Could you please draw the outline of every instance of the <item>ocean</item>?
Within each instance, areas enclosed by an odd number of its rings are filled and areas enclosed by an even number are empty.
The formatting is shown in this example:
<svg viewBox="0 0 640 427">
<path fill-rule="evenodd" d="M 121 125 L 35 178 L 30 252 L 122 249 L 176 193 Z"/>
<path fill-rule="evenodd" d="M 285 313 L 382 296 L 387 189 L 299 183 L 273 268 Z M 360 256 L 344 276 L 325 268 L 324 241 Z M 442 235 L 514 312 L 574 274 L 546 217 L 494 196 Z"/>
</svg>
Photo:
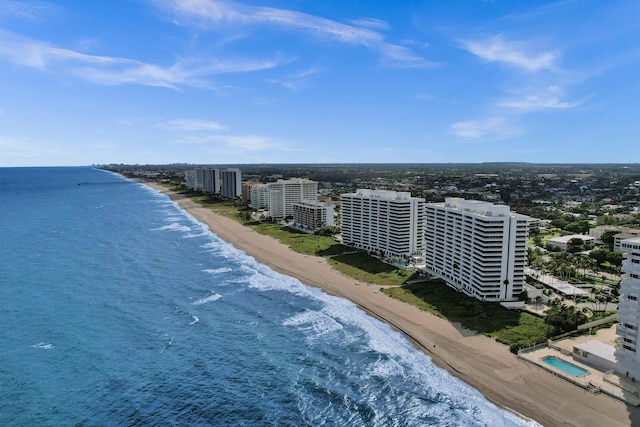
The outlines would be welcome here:
<svg viewBox="0 0 640 427">
<path fill-rule="evenodd" d="M 324 293 L 274 271 L 226 243 L 160 193 L 105 171 L 88 167 L 61 168 L 0 168 L 0 425 L 7 426 L 209 426 L 514 426 L 535 425 L 489 403 L 478 391 L 433 365 L 429 357 L 412 347 L 404 336 L 358 309 L 353 303 Z"/>
</svg>

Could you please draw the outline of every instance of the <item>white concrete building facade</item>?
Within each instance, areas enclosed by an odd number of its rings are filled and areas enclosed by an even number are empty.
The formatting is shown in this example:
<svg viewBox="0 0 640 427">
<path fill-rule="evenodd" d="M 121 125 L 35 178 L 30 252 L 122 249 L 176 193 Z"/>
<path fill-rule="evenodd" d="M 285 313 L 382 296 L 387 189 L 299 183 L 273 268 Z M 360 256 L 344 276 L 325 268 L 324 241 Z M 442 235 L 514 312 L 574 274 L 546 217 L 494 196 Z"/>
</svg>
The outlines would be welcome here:
<svg viewBox="0 0 640 427">
<path fill-rule="evenodd" d="M 202 168 L 203 178 L 203 192 L 210 194 L 220 194 L 221 190 L 221 185 L 220 170 L 216 168 Z"/>
<path fill-rule="evenodd" d="M 633 238 L 621 241 L 621 249 L 624 255 L 618 312 L 618 323 L 616 331 L 619 337 L 619 344 L 615 351 L 619 372 L 640 381 L 640 355 L 638 344 L 640 336 L 640 238 Z"/>
<path fill-rule="evenodd" d="M 221 196 L 226 198 L 233 199 L 241 197 L 242 191 L 241 171 L 237 168 L 223 169 L 220 174 L 221 178 Z"/>
<path fill-rule="evenodd" d="M 351 246 L 387 257 L 409 258 L 416 255 L 423 255 L 425 244 L 424 237 L 425 199 L 411 197 L 410 193 L 380 190 L 359 189 L 354 193 L 341 194 L 341 228 L 342 242 L 346 245 Z"/>
<path fill-rule="evenodd" d="M 487 301 L 516 301 L 524 289 L 529 217 L 511 212 L 508 206 L 458 198 L 447 198 L 444 203 L 434 203 L 426 204 L 425 258 L 426 272 L 445 281 L 449 286 L 470 296 Z"/>
<path fill-rule="evenodd" d="M 251 187 L 251 202 L 250 206 L 254 209 L 268 209 L 269 205 L 269 187 L 265 184 L 259 184 Z"/>
<path fill-rule="evenodd" d="M 294 203 L 299 203 L 303 200 L 317 201 L 318 183 L 307 179 L 297 178 L 286 180 L 280 180 L 267 184 L 269 192 L 269 212 L 271 217 L 276 220 L 280 220 L 289 217 L 293 217 L 294 212 L 293 207 Z"/>
<path fill-rule="evenodd" d="M 322 202 L 310 200 L 303 200 L 302 202 L 293 204 L 293 217 L 296 227 L 304 231 L 313 232 L 321 229 L 325 227 L 329 227 L 334 225 L 334 217 L 333 219 L 334 210 L 333 206 Z"/>
</svg>

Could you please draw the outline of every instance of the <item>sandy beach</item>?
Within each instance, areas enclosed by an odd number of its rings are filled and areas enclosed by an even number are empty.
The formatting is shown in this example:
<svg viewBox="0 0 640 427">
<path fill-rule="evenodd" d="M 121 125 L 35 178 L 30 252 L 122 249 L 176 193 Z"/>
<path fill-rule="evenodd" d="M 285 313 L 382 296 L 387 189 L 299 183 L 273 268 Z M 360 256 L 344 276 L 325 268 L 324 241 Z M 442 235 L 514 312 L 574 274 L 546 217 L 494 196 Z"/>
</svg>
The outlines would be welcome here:
<svg viewBox="0 0 640 427">
<path fill-rule="evenodd" d="M 545 426 L 625 426 L 640 425 L 640 410 L 605 395 L 597 395 L 578 387 L 518 358 L 509 352 L 507 347 L 491 339 L 460 328 L 442 319 L 378 292 L 378 286 L 356 285 L 354 280 L 334 270 L 324 258 L 296 253 L 273 238 L 263 235 L 226 217 L 216 214 L 196 203 L 157 184 L 144 182 L 148 186 L 168 195 L 183 209 L 208 226 L 216 235 L 277 271 L 296 278 L 308 286 L 320 288 L 329 294 L 346 298 L 368 313 L 402 331 L 414 345 L 433 359 L 434 363 L 475 388 L 497 405 L 512 410 Z"/>
</svg>

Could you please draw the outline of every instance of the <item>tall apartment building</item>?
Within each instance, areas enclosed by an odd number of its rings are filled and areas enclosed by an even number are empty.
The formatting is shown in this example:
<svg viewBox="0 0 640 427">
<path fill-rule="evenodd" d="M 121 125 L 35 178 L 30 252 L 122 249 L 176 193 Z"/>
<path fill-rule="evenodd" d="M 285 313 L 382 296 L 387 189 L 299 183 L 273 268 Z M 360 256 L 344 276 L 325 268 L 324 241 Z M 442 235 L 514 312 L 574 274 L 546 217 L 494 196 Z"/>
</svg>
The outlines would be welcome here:
<svg viewBox="0 0 640 427">
<path fill-rule="evenodd" d="M 341 194 L 341 230 L 342 240 L 344 244 L 388 257 L 408 258 L 415 255 L 422 255 L 424 250 L 424 239 L 425 199 L 411 197 L 411 193 L 379 190 L 359 189 L 354 193 Z"/>
<path fill-rule="evenodd" d="M 264 209 L 269 207 L 269 188 L 267 184 L 259 184 L 251 187 L 251 191 L 250 206 L 254 209 Z"/>
<path fill-rule="evenodd" d="M 321 229 L 325 227 L 334 225 L 334 220 L 333 216 L 334 210 L 333 206 L 322 202 L 308 200 L 304 200 L 299 203 L 293 203 L 293 217 L 296 227 L 304 231 L 313 232 Z"/>
<path fill-rule="evenodd" d="M 640 379 L 640 354 L 638 344 L 640 338 L 640 238 L 632 238 L 621 241 L 621 249 L 624 255 L 618 312 L 618 318 L 617 333 L 619 337 L 619 344 L 615 351 L 618 366 L 617 370 L 623 374 L 627 373 L 630 378 Z"/>
<path fill-rule="evenodd" d="M 202 168 L 203 182 L 203 186 L 202 191 L 209 194 L 220 194 L 221 190 L 221 185 L 220 170 L 216 168 Z"/>
<path fill-rule="evenodd" d="M 195 170 L 195 184 L 193 189 L 196 191 L 203 191 L 204 187 L 204 178 L 203 169 L 199 168 Z"/>
<path fill-rule="evenodd" d="M 526 247 L 528 235 L 528 217 L 510 212 L 509 206 L 497 205 L 486 202 L 456 198 L 447 198 L 444 203 L 434 203 L 426 204 L 425 260 L 427 272 L 445 281 L 449 286 L 470 296 L 489 301 L 516 301 L 523 290 L 525 281 Z"/>
<path fill-rule="evenodd" d="M 247 205 L 251 205 L 251 191 L 254 186 L 260 185 L 262 185 L 258 182 L 253 181 L 253 182 L 242 183 L 242 194 L 241 199 L 243 204 Z"/>
<path fill-rule="evenodd" d="M 222 197 L 233 199 L 241 197 L 242 192 L 241 171 L 236 168 L 232 168 L 228 169 L 225 169 L 220 172 L 221 180 L 221 189 L 220 193 Z"/>
<path fill-rule="evenodd" d="M 216 194 L 220 193 L 220 179 L 219 170 L 215 168 L 198 168 L 185 171 L 185 179 L 187 188 L 194 190 L 212 194 Z"/>
<path fill-rule="evenodd" d="M 278 181 L 267 184 L 269 191 L 269 211 L 272 218 L 278 220 L 293 216 L 294 212 L 293 208 L 293 204 L 306 200 L 317 201 L 318 183 L 307 179 L 297 178 L 293 179 L 285 180 L 279 179 Z"/>
<path fill-rule="evenodd" d="M 195 189 L 196 181 L 196 173 L 195 169 L 185 170 L 185 177 L 186 187 L 189 189 Z"/>
</svg>

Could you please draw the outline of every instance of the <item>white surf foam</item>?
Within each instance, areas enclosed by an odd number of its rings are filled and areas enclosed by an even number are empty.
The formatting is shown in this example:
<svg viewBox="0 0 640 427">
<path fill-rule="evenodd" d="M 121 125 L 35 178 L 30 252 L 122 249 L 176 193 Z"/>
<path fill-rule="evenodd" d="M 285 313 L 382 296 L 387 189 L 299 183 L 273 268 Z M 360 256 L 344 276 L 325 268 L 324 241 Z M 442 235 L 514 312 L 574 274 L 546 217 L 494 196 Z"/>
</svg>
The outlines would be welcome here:
<svg viewBox="0 0 640 427">
<path fill-rule="evenodd" d="M 40 349 L 47 350 L 55 348 L 55 346 L 49 343 L 44 342 L 40 342 L 40 343 L 32 345 L 31 347 Z"/>
<path fill-rule="evenodd" d="M 151 229 L 151 231 L 166 231 L 164 230 L 173 231 L 181 231 L 186 232 L 191 231 L 191 228 L 187 226 L 178 224 L 177 223 L 173 223 L 168 225 L 157 228 Z"/>
<path fill-rule="evenodd" d="M 218 294 L 214 293 L 208 297 L 202 298 L 192 303 L 192 305 L 196 305 L 196 306 L 215 301 L 221 298 L 222 298 L 222 296 Z"/>
<path fill-rule="evenodd" d="M 284 326 L 294 326 L 305 332 L 307 334 L 316 337 L 328 334 L 343 329 L 343 326 L 332 318 L 322 313 L 322 312 L 308 310 L 286 319 L 283 323 Z"/>
<path fill-rule="evenodd" d="M 228 267 L 221 267 L 223 268 L 210 269 L 206 269 L 202 270 L 203 272 L 211 274 L 219 274 L 229 272 L 233 271 L 232 270 L 232 269 Z"/>
</svg>

